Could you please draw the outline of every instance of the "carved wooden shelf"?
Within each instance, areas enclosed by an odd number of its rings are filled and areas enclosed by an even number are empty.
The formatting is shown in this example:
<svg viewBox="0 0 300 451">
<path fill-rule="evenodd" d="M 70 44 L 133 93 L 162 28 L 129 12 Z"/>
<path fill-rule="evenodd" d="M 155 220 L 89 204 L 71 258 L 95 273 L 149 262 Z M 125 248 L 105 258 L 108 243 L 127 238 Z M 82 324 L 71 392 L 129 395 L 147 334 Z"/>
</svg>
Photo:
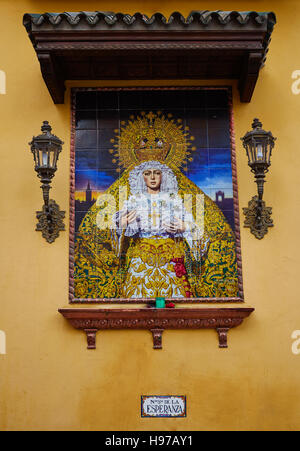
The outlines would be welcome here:
<svg viewBox="0 0 300 451">
<path fill-rule="evenodd" d="M 230 329 L 241 324 L 245 318 L 249 316 L 254 310 L 253 308 L 192 308 L 162 309 L 149 308 L 139 309 L 109 309 L 63 308 L 58 310 L 70 323 L 74 328 L 82 330 L 86 333 L 87 337 L 88 349 L 96 349 L 96 334 L 99 330 L 112 329 L 148 329 L 153 335 L 153 349 L 162 349 L 162 334 L 165 329 L 214 329 L 218 332 L 219 348 L 227 348 L 227 334 Z"/>
</svg>

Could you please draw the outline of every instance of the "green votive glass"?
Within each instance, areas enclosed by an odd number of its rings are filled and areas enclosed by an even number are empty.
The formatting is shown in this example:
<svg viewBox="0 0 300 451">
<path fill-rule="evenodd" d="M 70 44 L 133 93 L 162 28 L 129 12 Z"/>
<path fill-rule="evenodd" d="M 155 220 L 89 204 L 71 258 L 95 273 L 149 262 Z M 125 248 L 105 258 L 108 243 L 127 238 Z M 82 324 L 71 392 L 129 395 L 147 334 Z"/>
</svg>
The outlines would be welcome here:
<svg viewBox="0 0 300 451">
<path fill-rule="evenodd" d="M 163 297 L 157 297 L 156 300 L 156 308 L 165 308 L 165 298 Z"/>
</svg>

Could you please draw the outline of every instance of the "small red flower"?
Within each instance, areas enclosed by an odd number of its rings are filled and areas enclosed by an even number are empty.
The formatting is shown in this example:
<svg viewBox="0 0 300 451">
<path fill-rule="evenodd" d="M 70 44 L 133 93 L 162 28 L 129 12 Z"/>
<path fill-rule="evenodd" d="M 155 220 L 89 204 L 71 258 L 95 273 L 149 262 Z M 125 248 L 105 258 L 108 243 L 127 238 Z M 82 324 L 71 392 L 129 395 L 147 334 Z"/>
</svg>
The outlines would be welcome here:
<svg viewBox="0 0 300 451">
<path fill-rule="evenodd" d="M 175 258 L 170 261 L 174 263 L 175 263 L 174 268 L 176 275 L 179 278 L 183 278 L 183 281 L 186 283 L 185 288 L 187 289 L 186 294 L 185 292 L 187 298 L 193 297 L 191 291 L 189 291 L 191 288 L 189 283 L 187 277 L 183 277 L 187 275 L 187 272 L 184 263 L 184 259 L 183 257 L 179 258 Z"/>
<path fill-rule="evenodd" d="M 180 278 L 185 275 L 187 274 L 187 272 L 184 263 L 184 259 L 183 257 L 181 258 L 176 258 L 172 259 L 172 262 L 175 263 L 174 269 L 177 277 Z"/>
</svg>

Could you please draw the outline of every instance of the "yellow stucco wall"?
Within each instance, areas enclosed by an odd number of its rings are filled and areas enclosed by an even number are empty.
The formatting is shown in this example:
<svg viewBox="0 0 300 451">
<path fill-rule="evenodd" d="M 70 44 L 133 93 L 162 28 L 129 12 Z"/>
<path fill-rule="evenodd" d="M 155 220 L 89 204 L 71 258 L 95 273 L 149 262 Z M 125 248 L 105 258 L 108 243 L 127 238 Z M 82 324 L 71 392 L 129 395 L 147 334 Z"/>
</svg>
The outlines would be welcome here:
<svg viewBox="0 0 300 451">
<path fill-rule="evenodd" d="M 299 239 L 300 201 L 298 182 L 300 166 L 299 135 L 300 97 L 291 93 L 291 73 L 300 68 L 300 1 L 199 1 L 158 0 L 128 1 L 68 1 L 2 0 L 0 4 L 0 70 L 5 71 L 7 82 L 5 95 L 0 94 L 0 193 L 1 272 L 0 287 L 0 330 L 5 331 L 7 339 L 7 355 L 0 355 L 0 430 L 96 430 L 185 430 L 300 429 L 300 388 L 299 383 L 300 357 L 291 353 L 291 333 L 300 326 L 299 265 Z M 64 105 L 54 105 L 42 79 L 38 61 L 22 23 L 23 12 L 77 11 L 82 10 L 112 10 L 133 13 L 139 10 L 149 15 L 158 10 L 167 15 L 176 9 L 185 14 L 194 9 L 207 9 L 276 11 L 278 21 L 274 32 L 266 66 L 261 73 L 251 104 L 241 104 L 234 83 L 234 107 L 236 130 L 240 207 L 246 206 L 256 189 L 239 139 L 249 128 L 253 117 L 258 116 L 278 139 L 265 189 L 265 200 L 273 209 L 274 227 L 262 241 L 256 240 L 247 229 L 241 229 L 245 297 L 247 305 L 255 306 L 256 311 L 243 325 L 229 333 L 229 350 L 219 350 L 218 345 L 215 331 L 165 331 L 163 338 L 164 350 L 153 351 L 150 334 L 146 331 L 107 331 L 98 334 L 98 347 L 96 351 L 87 351 L 84 334 L 74 330 L 57 312 L 58 307 L 67 306 L 68 280 L 68 233 L 64 231 L 54 244 L 49 246 L 35 230 L 35 210 L 42 206 L 42 197 L 28 145 L 32 135 L 38 133 L 42 120 L 49 120 L 55 132 L 65 143 L 51 195 L 63 209 L 68 210 L 69 184 L 70 118 L 69 90 Z M 187 394 L 188 416 L 184 419 L 140 419 L 140 394 Z"/>
</svg>

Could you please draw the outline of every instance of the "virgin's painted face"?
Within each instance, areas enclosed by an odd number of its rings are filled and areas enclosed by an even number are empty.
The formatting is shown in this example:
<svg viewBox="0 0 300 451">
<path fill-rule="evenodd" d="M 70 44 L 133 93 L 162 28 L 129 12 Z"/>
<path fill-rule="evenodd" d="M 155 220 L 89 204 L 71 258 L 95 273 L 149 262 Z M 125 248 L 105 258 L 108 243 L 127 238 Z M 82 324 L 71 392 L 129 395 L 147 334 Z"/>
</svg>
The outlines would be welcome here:
<svg viewBox="0 0 300 451">
<path fill-rule="evenodd" d="M 154 193 L 159 191 L 160 189 L 161 182 L 162 178 L 162 172 L 158 169 L 148 169 L 143 172 L 143 174 L 144 180 L 146 184 L 148 193 Z"/>
</svg>

